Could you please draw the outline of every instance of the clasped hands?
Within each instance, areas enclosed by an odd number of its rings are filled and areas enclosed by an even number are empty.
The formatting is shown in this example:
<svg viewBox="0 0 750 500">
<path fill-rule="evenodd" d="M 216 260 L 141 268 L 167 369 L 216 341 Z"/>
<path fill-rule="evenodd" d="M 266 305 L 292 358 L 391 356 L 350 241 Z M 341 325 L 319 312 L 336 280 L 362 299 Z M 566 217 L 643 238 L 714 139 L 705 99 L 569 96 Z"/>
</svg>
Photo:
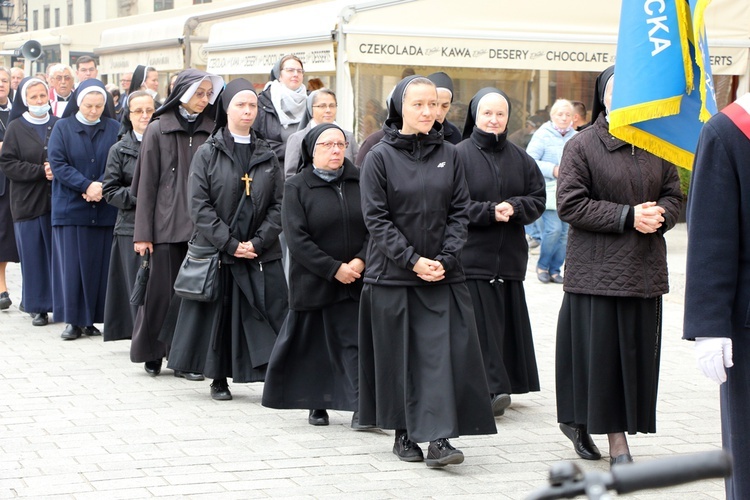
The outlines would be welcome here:
<svg viewBox="0 0 750 500">
<path fill-rule="evenodd" d="M 253 259 L 259 255 L 255 252 L 254 245 L 249 241 L 246 242 L 240 242 L 234 254 L 234 256 L 238 258 Z"/>
<path fill-rule="evenodd" d="M 441 262 L 436 260 L 428 259 L 424 257 L 420 257 L 413 269 L 419 278 L 425 281 L 434 282 L 444 279 L 445 275 L 445 270 Z"/>
<path fill-rule="evenodd" d="M 365 266 L 364 261 L 358 258 L 353 258 L 350 262 L 341 264 L 335 275 L 335 279 L 344 284 L 350 284 L 360 278 Z"/>
<path fill-rule="evenodd" d="M 84 200 L 88 202 L 97 202 L 101 201 L 102 197 L 102 183 L 97 181 L 93 181 L 87 188 L 85 193 L 81 193 Z"/>
<path fill-rule="evenodd" d="M 663 207 L 658 206 L 654 201 L 643 203 L 634 207 L 634 228 L 641 233 L 648 234 L 656 232 L 661 226 L 665 219 L 664 219 L 663 215 L 665 211 Z"/>
<path fill-rule="evenodd" d="M 507 202 L 500 202 L 495 207 L 495 220 L 498 222 L 508 222 L 511 217 L 513 216 L 514 212 L 513 206 Z"/>
</svg>

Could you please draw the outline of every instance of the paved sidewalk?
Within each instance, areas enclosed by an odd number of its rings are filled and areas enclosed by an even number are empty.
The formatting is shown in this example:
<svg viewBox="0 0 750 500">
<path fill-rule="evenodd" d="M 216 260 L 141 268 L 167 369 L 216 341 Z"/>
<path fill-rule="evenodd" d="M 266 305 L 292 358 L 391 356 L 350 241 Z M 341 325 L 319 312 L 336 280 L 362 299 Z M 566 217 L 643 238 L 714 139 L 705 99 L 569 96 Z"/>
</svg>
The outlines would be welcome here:
<svg viewBox="0 0 750 500">
<path fill-rule="evenodd" d="M 543 390 L 535 394 L 514 396 L 512 407 L 498 421 L 498 435 L 459 438 L 452 441 L 465 452 L 466 462 L 434 471 L 423 464 L 400 463 L 392 453 L 392 432 L 349 430 L 350 413 L 332 412 L 330 427 L 308 426 L 305 411 L 278 411 L 260 407 L 262 384 L 231 385 L 235 400 L 215 403 L 209 396 L 209 382 L 191 382 L 173 377 L 171 369 L 154 379 L 129 360 L 129 341 L 103 343 L 99 337 L 63 342 L 59 336 L 64 326 L 58 323 L 39 328 L 31 326 L 29 316 L 16 310 L 20 294 L 20 275 L 17 264 L 9 267 L 10 291 L 15 304 L 0 317 L 0 498 L 118 499 L 123 498 L 369 498 L 474 498 L 519 499 L 546 482 L 548 467 L 556 461 L 577 459 L 569 442 L 556 427 L 554 393 L 554 333 L 562 286 L 539 283 L 533 272 L 536 256 L 532 256 L 526 285 Z M 717 449 L 720 439 L 717 388 L 697 372 L 690 343 L 681 340 L 685 239 L 683 224 L 668 234 L 673 292 L 665 298 L 662 360 L 656 435 L 634 435 L 629 440 L 637 462 L 674 454 Z M 722 480 L 696 483 L 627 498 L 724 499 Z M 576 461 L 585 469 L 608 470 L 608 458 L 596 462 Z M 594 436 L 603 453 L 608 454 L 605 436 Z"/>
</svg>

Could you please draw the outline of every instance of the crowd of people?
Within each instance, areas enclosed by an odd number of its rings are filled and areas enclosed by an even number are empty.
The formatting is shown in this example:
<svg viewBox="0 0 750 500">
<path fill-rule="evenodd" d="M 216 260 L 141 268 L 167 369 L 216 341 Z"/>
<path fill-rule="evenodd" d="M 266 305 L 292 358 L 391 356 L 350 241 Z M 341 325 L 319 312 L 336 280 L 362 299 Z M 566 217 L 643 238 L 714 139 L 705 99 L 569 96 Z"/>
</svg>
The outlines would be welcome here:
<svg viewBox="0 0 750 500">
<path fill-rule="evenodd" d="M 454 97 L 453 81 L 445 72 L 405 76 L 391 92 L 383 125 L 358 146 L 352 133 L 336 124 L 337 95 L 324 87 L 307 93 L 302 60 L 290 54 L 279 61 L 262 93 L 242 77 L 225 84 L 221 77 L 191 68 L 176 75 L 165 98 L 158 97 L 158 70 L 141 64 L 122 79 L 115 97 L 98 78 L 94 59 L 79 57 L 75 71 L 62 64 L 51 65 L 47 75 L 22 78 L 9 105 L 11 72 L 0 68 L 0 130 L 4 135 L 0 167 L 0 239 L 0 309 L 11 306 L 4 279 L 5 263 L 20 261 L 23 279 L 22 305 L 39 327 L 52 319 L 64 323 L 63 340 L 103 334 L 104 341 L 130 339 L 130 358 L 152 376 L 160 376 L 165 359 L 174 376 L 193 381 L 212 379 L 209 393 L 214 400 L 232 400 L 229 383 L 265 382 L 262 403 L 270 408 L 307 410 L 310 425 L 329 425 L 328 410 L 352 411 L 352 429 L 384 428 L 395 431 L 393 451 L 400 460 L 437 467 L 464 462 L 464 454 L 448 441 L 462 435 L 497 433 L 495 420 L 511 406 L 511 396 L 540 390 L 531 324 L 523 286 L 533 237 L 542 240 L 536 275 L 544 283 L 562 284 L 565 294 L 559 318 L 556 361 L 558 422 L 581 459 L 602 457 L 590 434 L 607 434 L 612 465 L 632 462 L 625 433 L 654 433 L 661 324 L 661 295 L 667 292 L 665 232 L 675 224 L 682 200 L 675 166 L 609 135 L 607 118 L 614 81 L 612 68 L 599 75 L 591 125 L 585 127 L 586 106 L 560 98 L 551 107 L 548 121 L 529 116 L 521 130 L 509 136 L 511 98 L 498 88 L 482 88 L 471 98 L 463 131 L 446 119 Z M 190 254 L 203 247 L 219 253 L 216 298 L 206 301 L 179 297 L 173 287 Z M 145 261 L 151 270 L 141 304 L 130 304 L 136 276 Z"/>
</svg>

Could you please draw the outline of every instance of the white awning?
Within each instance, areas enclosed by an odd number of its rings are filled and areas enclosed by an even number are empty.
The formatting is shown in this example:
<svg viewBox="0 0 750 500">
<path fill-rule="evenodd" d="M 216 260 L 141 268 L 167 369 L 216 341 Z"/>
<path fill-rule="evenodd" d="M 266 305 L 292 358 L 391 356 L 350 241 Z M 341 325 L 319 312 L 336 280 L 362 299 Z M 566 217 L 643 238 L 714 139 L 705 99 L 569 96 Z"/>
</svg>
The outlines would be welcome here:
<svg viewBox="0 0 750 500">
<path fill-rule="evenodd" d="M 100 45 L 93 50 L 100 58 L 100 73 L 109 74 L 131 71 L 139 64 L 150 65 L 161 71 L 177 71 L 189 66 L 205 66 L 206 62 L 202 50 L 203 45 L 208 39 L 208 32 L 211 25 L 219 19 L 227 19 L 254 12 L 268 10 L 302 3 L 306 0 L 258 0 L 251 2 L 236 0 L 224 0 L 220 9 L 209 4 L 139 16 L 129 18 L 118 27 L 104 30 L 101 35 Z"/>
<path fill-rule="evenodd" d="M 276 12 L 256 15 L 236 20 L 218 23 L 211 27 L 208 43 L 203 46 L 207 54 L 207 71 L 224 75 L 233 74 L 237 75 L 268 74 L 276 62 L 285 54 L 293 54 L 301 58 L 306 71 L 317 73 L 333 73 L 336 69 L 336 62 L 334 56 L 334 34 L 341 10 L 348 5 L 357 4 L 357 0 L 333 0 Z"/>
<path fill-rule="evenodd" d="M 347 56 L 350 63 L 411 65 L 418 66 L 493 68 L 582 71 L 598 71 L 614 62 L 621 2 L 594 0 L 578 0 L 573 4 L 551 0 L 540 0 L 520 4 L 504 0 L 462 0 L 459 9 L 453 0 L 416 0 L 406 3 L 357 13 L 343 28 L 347 38 Z M 750 46 L 750 3 L 731 0 L 714 0 L 706 13 L 707 30 L 714 74 L 746 74 L 748 69 L 748 53 Z"/>
</svg>

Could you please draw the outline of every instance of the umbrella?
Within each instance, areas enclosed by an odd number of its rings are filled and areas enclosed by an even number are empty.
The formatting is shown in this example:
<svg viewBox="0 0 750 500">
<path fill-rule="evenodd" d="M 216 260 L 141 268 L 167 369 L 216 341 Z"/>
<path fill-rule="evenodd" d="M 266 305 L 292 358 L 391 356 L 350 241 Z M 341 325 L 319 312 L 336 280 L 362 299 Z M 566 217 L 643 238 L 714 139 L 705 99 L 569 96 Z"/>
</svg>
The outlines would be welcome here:
<svg viewBox="0 0 750 500">
<path fill-rule="evenodd" d="M 143 305 L 145 297 L 146 289 L 150 273 L 150 252 L 147 248 L 142 258 L 142 262 L 137 273 L 135 281 L 130 299 L 130 303 L 138 306 Z"/>
</svg>

